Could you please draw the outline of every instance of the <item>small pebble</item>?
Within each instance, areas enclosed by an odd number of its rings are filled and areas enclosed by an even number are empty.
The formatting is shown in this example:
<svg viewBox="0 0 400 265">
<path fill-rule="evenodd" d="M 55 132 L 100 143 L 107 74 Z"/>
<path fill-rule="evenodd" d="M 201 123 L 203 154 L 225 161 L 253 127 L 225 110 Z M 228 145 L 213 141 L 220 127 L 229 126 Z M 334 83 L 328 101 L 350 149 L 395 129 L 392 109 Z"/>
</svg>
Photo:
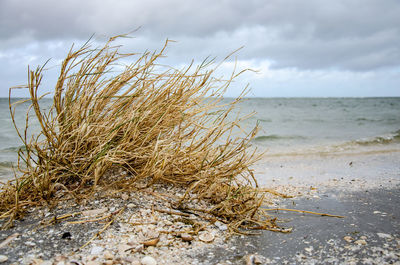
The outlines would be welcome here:
<svg viewBox="0 0 400 265">
<path fill-rule="evenodd" d="M 255 255 L 254 258 L 253 263 L 256 264 L 262 264 L 263 263 L 261 259 L 258 255 Z"/>
<path fill-rule="evenodd" d="M 104 259 L 108 260 L 112 260 L 114 257 L 114 256 L 110 251 L 106 250 L 107 251 L 104 251 L 103 255 Z"/>
<path fill-rule="evenodd" d="M 103 252 L 104 248 L 99 246 L 96 246 L 92 247 L 90 254 L 93 255 L 99 255 Z"/>
<path fill-rule="evenodd" d="M 305 251 L 308 251 L 306 252 L 311 253 L 313 250 L 313 246 L 310 246 L 306 248 L 305 247 Z"/>
<path fill-rule="evenodd" d="M 0 263 L 6 262 L 8 259 L 8 257 L 4 255 L 0 255 Z"/>
<path fill-rule="evenodd" d="M 358 245 L 367 245 L 367 242 L 365 240 L 361 239 L 354 242 L 354 243 Z"/>
<path fill-rule="evenodd" d="M 213 224 L 215 224 L 215 226 L 217 226 L 219 230 L 224 231 L 226 231 L 228 229 L 226 224 L 223 223 L 219 221 L 217 221 Z"/>
<path fill-rule="evenodd" d="M 349 236 L 346 236 L 343 238 L 346 242 L 351 243 L 353 240 L 353 238 Z"/>
<path fill-rule="evenodd" d="M 25 245 L 33 247 L 34 246 L 36 246 L 36 243 L 30 241 L 26 241 L 28 242 L 25 242 Z"/>
<path fill-rule="evenodd" d="M 206 231 L 200 234 L 199 235 L 199 240 L 203 241 L 204 242 L 209 243 L 213 241 L 214 239 L 214 235 L 211 233 Z"/>
<path fill-rule="evenodd" d="M 156 246 L 159 241 L 159 238 L 152 238 L 154 239 L 150 239 L 143 242 L 141 243 L 145 246 Z"/>
<path fill-rule="evenodd" d="M 377 233 L 378 237 L 386 239 L 393 239 L 393 236 L 389 234 L 383 233 Z"/>
<path fill-rule="evenodd" d="M 183 241 L 188 242 L 193 240 L 193 238 L 190 234 L 184 233 L 180 235 L 182 236 L 181 237 Z"/>
<path fill-rule="evenodd" d="M 146 256 L 141 259 L 141 264 L 144 265 L 157 265 L 157 263 L 155 259 L 153 257 L 149 256 Z"/>
<path fill-rule="evenodd" d="M 245 255 L 245 259 L 246 265 L 255 265 L 262 264 L 262 262 L 259 256 L 254 254 L 250 254 L 246 256 Z"/>
</svg>

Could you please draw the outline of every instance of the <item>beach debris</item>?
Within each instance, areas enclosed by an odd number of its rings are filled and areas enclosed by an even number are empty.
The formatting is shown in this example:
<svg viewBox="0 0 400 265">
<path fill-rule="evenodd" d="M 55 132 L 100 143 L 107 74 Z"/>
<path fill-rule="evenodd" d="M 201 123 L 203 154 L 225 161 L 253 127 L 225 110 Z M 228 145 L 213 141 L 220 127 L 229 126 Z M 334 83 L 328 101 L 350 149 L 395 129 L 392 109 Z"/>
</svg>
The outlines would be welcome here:
<svg viewBox="0 0 400 265">
<path fill-rule="evenodd" d="M 324 216 L 340 218 L 345 218 L 345 216 L 333 215 L 331 214 L 321 213 L 310 211 L 300 210 L 296 209 L 278 208 L 263 209 L 265 208 L 261 209 L 266 212 L 271 211 L 289 211 L 294 212 L 305 213 L 317 215 Z"/>
<path fill-rule="evenodd" d="M 212 242 L 214 239 L 215 238 L 213 234 L 207 231 L 202 231 L 204 232 L 199 233 L 199 240 L 204 241 L 202 242 L 208 243 Z"/>
<path fill-rule="evenodd" d="M 82 215 L 90 217 L 96 216 L 104 213 L 108 211 L 108 208 L 101 208 L 99 209 L 87 210 L 82 212 Z"/>
<path fill-rule="evenodd" d="M 246 265 L 252 265 L 261 264 L 263 263 L 260 257 L 259 256 L 259 255 L 254 254 L 250 254 L 245 256 Z"/>
<path fill-rule="evenodd" d="M 302 253 L 297 253 L 296 256 L 297 261 L 302 262 L 304 262 L 302 261 L 308 258 Z"/>
<path fill-rule="evenodd" d="M 105 260 L 110 260 L 114 259 L 114 256 L 110 251 L 106 250 L 105 252 L 104 250 L 103 257 Z"/>
<path fill-rule="evenodd" d="M 118 251 L 121 256 L 124 256 L 128 251 L 133 249 L 132 247 L 127 244 L 120 244 L 118 247 Z"/>
<path fill-rule="evenodd" d="M 227 225 L 219 221 L 216 221 L 214 224 L 219 230 L 224 231 L 228 230 L 228 229 Z"/>
<path fill-rule="evenodd" d="M 99 246 L 93 246 L 90 252 L 91 255 L 100 255 L 104 250 L 104 248 Z"/>
<path fill-rule="evenodd" d="M 254 255 L 253 263 L 256 264 L 262 264 L 263 263 L 259 255 Z"/>
<path fill-rule="evenodd" d="M 157 265 L 157 261 L 152 257 L 150 256 L 146 256 L 141 259 L 141 264 L 144 265 Z"/>
<path fill-rule="evenodd" d="M 0 263 L 6 262 L 8 259 L 8 257 L 4 255 L 0 255 Z"/>
<path fill-rule="evenodd" d="M 69 232 L 64 232 L 61 237 L 63 238 L 61 239 L 71 239 L 72 237 L 71 233 Z"/>
<path fill-rule="evenodd" d="M 36 243 L 29 240 L 30 241 L 26 241 L 24 244 L 28 246 L 32 247 L 36 246 Z"/>
<path fill-rule="evenodd" d="M 131 250 L 134 252 L 140 252 L 144 250 L 144 248 L 143 244 L 138 245 L 134 246 L 135 247 Z"/>
<path fill-rule="evenodd" d="M 354 243 L 358 245 L 367 245 L 367 244 L 366 240 L 362 239 L 358 239 L 360 240 L 356 240 Z"/>
<path fill-rule="evenodd" d="M 157 238 L 152 238 L 145 241 L 141 242 L 143 245 L 148 247 L 149 246 L 156 246 L 160 239 L 159 237 L 155 237 Z"/>
<path fill-rule="evenodd" d="M 306 247 L 305 250 L 307 252 L 310 254 L 314 249 L 313 246 L 308 246 L 310 247 Z"/>
<path fill-rule="evenodd" d="M 4 241 L 0 243 L 0 248 L 2 248 L 9 244 L 9 243 L 21 235 L 19 233 L 15 233 L 7 237 Z"/>
<path fill-rule="evenodd" d="M 182 235 L 181 233 L 181 238 L 183 241 L 188 242 L 192 241 L 194 239 L 193 236 L 187 233 L 183 233 Z"/>
<path fill-rule="evenodd" d="M 346 242 L 351 243 L 354 239 L 350 236 L 344 236 L 343 238 Z"/>
<path fill-rule="evenodd" d="M 393 238 L 393 236 L 389 234 L 383 233 L 377 233 L 378 237 L 385 239 L 387 239 L 392 240 Z"/>
</svg>

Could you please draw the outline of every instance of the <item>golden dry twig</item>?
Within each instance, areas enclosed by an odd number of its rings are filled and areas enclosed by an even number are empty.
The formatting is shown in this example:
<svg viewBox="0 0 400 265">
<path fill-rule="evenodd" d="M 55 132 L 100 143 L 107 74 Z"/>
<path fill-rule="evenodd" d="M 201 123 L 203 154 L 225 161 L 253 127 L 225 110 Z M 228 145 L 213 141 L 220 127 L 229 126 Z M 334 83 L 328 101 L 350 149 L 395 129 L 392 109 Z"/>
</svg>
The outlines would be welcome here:
<svg viewBox="0 0 400 265">
<path fill-rule="evenodd" d="M 341 218 L 345 218 L 345 216 L 335 215 L 323 213 L 321 213 L 310 211 L 301 210 L 293 209 L 280 208 L 264 209 L 264 208 L 260 210 L 267 211 L 289 211 L 293 212 L 306 213 L 315 215 L 331 217 Z"/>
</svg>

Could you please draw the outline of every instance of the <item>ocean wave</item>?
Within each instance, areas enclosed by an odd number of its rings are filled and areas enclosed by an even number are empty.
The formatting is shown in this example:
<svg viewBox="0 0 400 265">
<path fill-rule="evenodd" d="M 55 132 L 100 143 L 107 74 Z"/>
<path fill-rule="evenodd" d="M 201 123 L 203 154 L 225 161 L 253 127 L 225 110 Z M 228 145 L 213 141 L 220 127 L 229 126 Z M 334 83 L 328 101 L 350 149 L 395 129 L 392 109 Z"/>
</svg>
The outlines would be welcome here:
<svg viewBox="0 0 400 265">
<path fill-rule="evenodd" d="M 372 149 L 366 149 L 368 150 L 353 148 L 339 148 L 336 146 L 326 146 L 324 147 L 316 148 L 316 147 L 308 149 L 304 149 L 282 152 L 266 152 L 264 159 L 268 159 L 270 157 L 295 157 L 316 156 L 314 155 L 321 156 L 327 156 L 358 155 L 367 155 L 380 154 L 400 152 L 400 148 L 394 148 Z"/>
<path fill-rule="evenodd" d="M 368 118 L 364 118 L 362 117 L 363 118 L 358 118 L 354 121 L 360 121 L 373 122 L 377 122 L 382 121 L 384 120 L 372 119 Z"/>
<path fill-rule="evenodd" d="M 267 123 L 272 122 L 272 119 L 257 119 L 257 121 L 262 122 L 269 122 Z"/>
<path fill-rule="evenodd" d="M 14 172 L 13 167 L 16 167 L 16 163 L 11 162 L 7 161 L 4 161 L 0 162 L 0 185 L 2 181 L 6 181 L 10 179 L 14 176 Z"/>
<path fill-rule="evenodd" d="M 392 133 L 369 138 L 365 138 L 356 140 L 339 142 L 311 143 L 309 142 L 305 143 L 300 141 L 288 146 L 275 146 L 271 145 L 267 150 L 266 155 L 269 157 L 302 156 L 315 155 L 357 155 L 376 154 L 383 153 L 400 152 L 400 130 Z M 285 136 L 280 136 L 272 135 L 270 136 L 261 136 L 257 138 L 263 141 L 285 139 Z"/>
<path fill-rule="evenodd" d="M 400 130 L 390 134 L 384 135 L 379 136 L 371 138 L 366 138 L 360 139 L 353 141 L 350 142 L 353 144 L 358 144 L 356 145 L 366 146 L 380 144 L 380 145 L 385 144 L 397 143 L 400 142 Z"/>
<path fill-rule="evenodd" d="M 16 163 L 9 161 L 4 161 L 0 162 L 0 168 L 10 168 Z"/>
<path fill-rule="evenodd" d="M 0 162 L 0 176 L 4 175 L 8 175 L 13 171 L 12 167 L 16 165 L 16 163 L 8 161 L 4 161 Z"/>
<path fill-rule="evenodd" d="M 22 146 L 18 146 L 10 147 L 2 149 L 0 149 L 0 153 L 18 152 L 21 148 L 24 152 L 26 149 L 26 148 L 23 144 Z"/>
<path fill-rule="evenodd" d="M 298 135 L 288 135 L 290 136 L 284 135 L 277 135 L 273 134 L 271 135 L 264 135 L 255 137 L 253 140 L 257 142 L 278 141 L 276 140 L 297 140 L 306 139 L 306 137 Z"/>
</svg>

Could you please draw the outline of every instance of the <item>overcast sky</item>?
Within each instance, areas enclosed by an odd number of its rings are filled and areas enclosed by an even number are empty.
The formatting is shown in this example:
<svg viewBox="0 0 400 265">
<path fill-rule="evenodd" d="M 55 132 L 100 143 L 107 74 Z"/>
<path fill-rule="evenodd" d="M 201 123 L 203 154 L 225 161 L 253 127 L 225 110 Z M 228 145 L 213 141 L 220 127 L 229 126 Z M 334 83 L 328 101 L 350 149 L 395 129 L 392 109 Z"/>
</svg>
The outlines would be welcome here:
<svg viewBox="0 0 400 265">
<path fill-rule="evenodd" d="M 201 60 L 208 56 L 216 57 L 221 60 L 238 47 L 245 46 L 236 56 L 240 67 L 258 69 L 258 73 L 247 73 L 227 92 L 226 96 L 236 96 L 247 81 L 252 89 L 249 95 L 263 97 L 280 96 L 284 97 L 375 96 L 400 96 L 400 0 L 394 0 L 245 0 L 145 0 L 65 0 L 61 1 L 47 0 L 0 0 L 0 97 L 8 97 L 8 87 L 26 83 L 27 65 L 35 67 L 51 58 L 44 91 L 49 89 L 56 76 L 59 64 L 73 43 L 79 44 L 85 41 L 94 33 L 94 41 L 100 43 L 110 36 L 141 28 L 133 34 L 134 38 L 123 42 L 130 51 L 139 51 L 159 49 L 167 38 L 177 40 L 167 49 L 168 63 L 174 65 L 188 64 L 192 59 Z M 233 63 L 225 62 L 221 69 L 228 72 Z M 26 96 L 26 91 L 18 91 L 13 95 Z"/>
</svg>

